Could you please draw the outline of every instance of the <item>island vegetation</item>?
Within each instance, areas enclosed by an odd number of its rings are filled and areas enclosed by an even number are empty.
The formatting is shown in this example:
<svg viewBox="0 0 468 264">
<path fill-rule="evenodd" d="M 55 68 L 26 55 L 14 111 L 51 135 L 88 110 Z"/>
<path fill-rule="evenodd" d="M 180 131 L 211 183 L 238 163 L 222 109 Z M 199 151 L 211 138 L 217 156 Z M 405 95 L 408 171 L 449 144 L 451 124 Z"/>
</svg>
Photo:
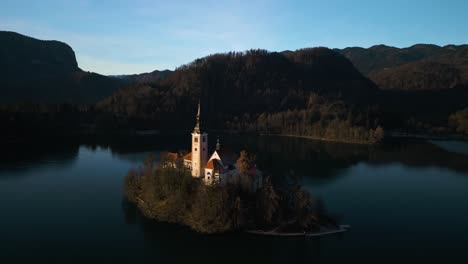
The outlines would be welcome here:
<svg viewBox="0 0 468 264">
<path fill-rule="evenodd" d="M 465 134 L 468 134 L 468 108 L 465 109 L 460 111 L 459 111 L 451 115 L 449 120 L 450 124 L 457 132 Z"/>
<path fill-rule="evenodd" d="M 275 186 L 269 177 L 265 177 L 260 188 L 252 188 L 252 184 L 258 176 L 247 173 L 255 160 L 243 150 L 237 162 L 238 172 L 227 184 L 221 185 L 217 183 L 207 185 L 200 180 L 191 176 L 190 171 L 182 167 L 165 166 L 168 160 L 166 153 L 162 155 L 159 164 L 155 164 L 152 154 L 148 156 L 142 168 L 131 170 L 125 178 L 123 186 L 123 191 L 128 200 L 136 205 L 145 216 L 155 220 L 185 225 L 200 233 L 220 233 L 232 231 L 261 230 L 274 230 L 278 233 L 290 232 L 301 233 L 318 231 L 326 227 L 330 229 L 339 229 L 338 225 L 325 212 L 323 204 L 320 199 L 312 199 L 311 195 L 301 187 L 297 179 L 290 177 L 290 182 L 285 186 L 279 187 Z"/>
</svg>

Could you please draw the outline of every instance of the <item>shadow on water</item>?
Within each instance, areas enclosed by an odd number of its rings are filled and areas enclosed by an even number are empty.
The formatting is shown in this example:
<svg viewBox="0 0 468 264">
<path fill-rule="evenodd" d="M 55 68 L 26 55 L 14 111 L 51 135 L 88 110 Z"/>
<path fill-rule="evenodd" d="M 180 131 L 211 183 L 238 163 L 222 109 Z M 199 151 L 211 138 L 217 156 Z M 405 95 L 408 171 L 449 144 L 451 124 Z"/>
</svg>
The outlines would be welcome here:
<svg viewBox="0 0 468 264">
<path fill-rule="evenodd" d="M 344 144 L 297 138 L 293 138 L 274 136 L 265 136 L 251 137 L 234 136 L 227 137 L 225 141 L 227 145 L 238 146 L 239 149 L 247 149 L 249 152 L 256 153 L 257 159 L 257 166 L 262 170 L 273 176 L 277 180 L 282 179 L 292 171 L 296 176 L 303 177 L 310 177 L 322 180 L 325 182 L 333 180 L 340 176 L 339 172 L 359 162 L 360 160 L 365 159 L 369 150 L 367 146 Z"/>
<path fill-rule="evenodd" d="M 361 162 L 366 162 L 377 166 L 392 163 L 399 163 L 412 167 L 422 167 L 435 166 L 460 172 L 468 172 L 468 155 L 459 151 L 450 151 L 442 147 L 436 142 L 398 140 L 379 146 L 356 145 L 322 141 L 274 136 L 254 136 L 224 135 L 210 134 L 209 148 L 214 150 L 216 142 L 215 138 L 220 136 L 222 148 L 228 148 L 235 152 L 245 149 L 257 155 L 257 164 L 260 169 L 270 174 L 275 178 L 282 179 L 292 170 L 298 177 L 311 178 L 324 183 L 334 180 L 342 175 L 342 171 Z M 33 142 L 4 146 L 0 154 L 0 169 L 5 170 L 26 170 L 31 167 L 38 167 L 53 164 L 57 166 L 70 166 L 77 159 L 80 145 L 92 151 L 100 149 L 109 149 L 115 158 L 136 163 L 144 161 L 148 152 L 152 152 L 156 157 L 164 151 L 175 151 L 188 150 L 190 146 L 190 136 L 185 135 L 176 135 L 127 136 L 104 138 L 89 138 L 71 142 L 63 141 L 59 142 L 49 141 Z M 455 142 L 451 142 L 451 147 L 464 148 Z"/>
<path fill-rule="evenodd" d="M 459 141 L 447 140 L 431 140 L 430 143 L 435 145 L 438 147 L 450 152 L 467 155 L 468 157 L 468 141 L 462 141 L 464 142 Z"/>
<path fill-rule="evenodd" d="M 245 149 L 252 153 L 257 154 L 257 165 L 275 178 L 281 179 L 292 170 L 297 176 L 305 178 L 312 178 L 324 183 L 332 181 L 343 174 L 339 173 L 360 162 L 367 162 L 376 166 L 395 162 L 412 167 L 422 167 L 435 166 L 461 172 L 468 172 L 468 155 L 459 151 L 450 151 L 442 147 L 436 142 L 401 140 L 395 141 L 379 146 L 356 145 L 305 139 L 274 136 L 250 136 L 210 134 L 209 148 L 214 150 L 216 142 L 214 138 L 220 137 L 222 148 L 228 148 L 235 152 Z M 164 151 L 187 151 L 190 147 L 190 136 L 185 135 L 176 135 L 125 136 L 121 137 L 99 138 L 89 138 L 83 139 L 78 142 L 59 142 L 47 141 L 13 145 L 5 147 L 0 154 L 0 168 L 5 169 L 25 169 L 55 162 L 64 166 L 72 164 L 78 155 L 79 147 L 83 146 L 92 151 L 99 149 L 109 149 L 114 157 L 135 163 L 143 161 L 146 157 L 147 153 L 151 152 L 157 156 Z M 451 147 L 464 148 L 455 142 L 451 142 Z"/>
<path fill-rule="evenodd" d="M 0 156 L 0 175 L 7 178 L 2 194 L 2 221 L 0 260 L 2 255 L 11 256 L 16 264 L 21 256 L 28 259 L 24 263 L 37 262 L 39 256 L 46 261 L 51 256 L 63 263 L 122 263 L 134 263 L 142 261 L 168 263 L 188 262 L 193 263 L 247 262 L 274 263 L 336 263 L 353 262 L 366 256 L 377 257 L 376 261 L 362 261 L 366 263 L 382 263 L 382 255 L 396 263 L 408 262 L 408 255 L 420 262 L 423 255 L 425 263 L 449 256 L 464 256 L 466 241 L 466 177 L 446 177 L 447 171 L 430 169 L 434 167 L 459 172 L 468 178 L 468 156 L 424 141 L 398 141 L 375 147 L 325 142 L 293 138 L 220 135 L 222 147 L 237 151 L 244 149 L 257 154 L 257 163 L 260 169 L 280 178 L 292 170 L 299 176 L 314 183 L 330 184 L 320 189 L 333 213 L 346 213 L 346 224 L 352 225 L 351 231 L 341 236 L 333 236 L 316 239 L 291 239 L 254 236 L 236 233 L 219 236 L 202 236 L 178 225 L 159 223 L 144 218 L 133 205 L 124 202 L 120 204 L 122 178 L 133 163 L 143 162 L 148 152 L 176 151 L 190 147 L 190 134 L 167 136 L 125 137 L 118 139 L 88 139 L 77 142 L 39 142 L 3 147 Z M 54 221 L 68 216 L 77 218 L 57 226 Z M 211 133 L 209 145 L 213 149 L 218 135 Z M 437 175 L 426 182 L 425 173 L 432 173 Z M 33 234 L 22 237 L 23 229 L 30 230 Z M 354 166 L 365 170 L 352 170 L 352 175 L 348 173 Z M 406 167 L 424 169 L 408 171 Z M 360 162 L 372 166 L 359 166 Z M 367 171 L 369 175 L 359 175 Z"/>
<path fill-rule="evenodd" d="M 115 136 L 111 137 L 87 138 L 81 140 L 81 144 L 91 149 L 102 148 L 110 148 L 113 153 L 122 154 L 153 151 L 156 150 L 174 151 L 186 150 L 190 149 L 191 138 L 189 132 L 185 133 L 187 134 L 161 135 L 129 136 L 129 135 L 119 137 Z"/>
<path fill-rule="evenodd" d="M 321 253 L 323 245 L 328 240 L 338 240 L 343 238 L 339 235 L 322 238 L 298 238 L 268 237 L 251 235 L 243 233 L 234 233 L 222 235 L 203 235 L 195 233 L 188 228 L 174 224 L 161 223 L 150 220 L 141 215 L 135 205 L 129 203 L 123 199 L 122 204 L 123 213 L 127 225 L 137 225 L 143 233 L 146 249 L 145 253 L 148 258 L 156 262 L 159 260 L 170 260 L 175 263 L 204 261 L 202 263 L 242 263 L 246 261 L 250 263 L 299 263 L 308 262 L 312 260 L 316 263 L 321 263 Z"/>
<path fill-rule="evenodd" d="M 380 165 L 397 162 L 410 167 L 438 167 L 459 172 L 468 172 L 468 155 L 461 153 L 446 150 L 431 142 L 423 141 L 396 141 L 370 150 L 368 160 L 372 164 Z M 467 144 L 463 142 L 460 142 L 460 144 Z"/>
<path fill-rule="evenodd" d="M 226 145 L 237 146 L 239 150 L 243 148 L 257 154 L 257 164 L 261 170 L 273 175 L 276 180 L 283 180 L 292 170 L 296 176 L 305 179 L 313 179 L 315 184 L 325 184 L 333 182 L 344 175 L 347 169 L 360 163 L 367 163 L 374 166 L 380 166 L 398 163 L 408 167 L 418 168 L 437 167 L 463 173 L 465 176 L 468 171 L 468 156 L 457 152 L 450 152 L 430 142 L 419 140 L 396 140 L 382 145 L 374 146 L 339 143 L 305 139 L 274 136 L 252 136 L 248 137 L 238 136 L 228 136 L 223 139 Z"/>
<path fill-rule="evenodd" d="M 75 143 L 38 142 L 34 142 L 36 143 L 8 145 L 3 147 L 2 151 L 0 151 L 0 168 L 2 171 L 2 177 L 7 177 L 14 175 L 8 173 L 9 172 L 24 172 L 30 170 L 36 170 L 45 167 L 66 168 L 71 166 L 76 162 L 79 152 L 79 144 Z M 17 174 L 13 174 L 15 175 L 27 175 L 23 173 Z"/>
</svg>

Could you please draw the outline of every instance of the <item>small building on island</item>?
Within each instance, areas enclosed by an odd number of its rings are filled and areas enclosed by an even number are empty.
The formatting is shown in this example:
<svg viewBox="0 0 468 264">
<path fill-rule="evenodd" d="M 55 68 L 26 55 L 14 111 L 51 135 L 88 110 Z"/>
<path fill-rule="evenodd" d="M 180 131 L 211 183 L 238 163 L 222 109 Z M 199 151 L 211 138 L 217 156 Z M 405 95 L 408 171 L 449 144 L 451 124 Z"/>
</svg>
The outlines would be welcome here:
<svg viewBox="0 0 468 264">
<path fill-rule="evenodd" d="M 200 178 L 207 184 L 211 184 L 215 183 L 224 184 L 230 181 L 238 172 L 236 163 L 239 155 L 227 149 L 222 148 L 218 137 L 215 150 L 209 155 L 208 142 L 208 133 L 201 131 L 200 124 L 200 104 L 199 102 L 196 118 L 196 124 L 192 133 L 191 148 L 191 152 L 181 157 L 178 153 L 168 153 L 168 157 L 171 167 L 183 166 L 191 171 L 191 175 L 196 178 Z M 260 176 L 254 178 L 258 179 L 254 182 L 252 187 L 255 189 L 259 187 L 261 180 L 260 171 L 254 166 L 249 172 L 249 174 Z"/>
</svg>

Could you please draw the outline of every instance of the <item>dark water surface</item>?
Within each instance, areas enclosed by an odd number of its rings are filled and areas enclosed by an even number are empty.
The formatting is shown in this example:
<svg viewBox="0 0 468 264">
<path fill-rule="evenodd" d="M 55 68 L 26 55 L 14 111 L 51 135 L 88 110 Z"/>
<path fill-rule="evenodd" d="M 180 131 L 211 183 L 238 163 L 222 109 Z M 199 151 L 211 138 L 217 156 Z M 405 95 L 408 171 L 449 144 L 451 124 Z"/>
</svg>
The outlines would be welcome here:
<svg viewBox="0 0 468 264">
<path fill-rule="evenodd" d="M 223 137 L 221 142 L 223 147 L 230 146 L 234 150 L 244 148 L 257 153 L 258 166 L 265 171 L 270 171 L 278 183 L 291 173 L 301 177 L 304 185 L 314 196 L 323 199 L 329 211 L 339 216 L 345 224 L 351 225 L 351 230 L 344 234 L 311 239 L 259 237 L 243 234 L 205 236 L 196 234 L 184 227 L 148 221 L 139 216 L 133 207 L 124 202 L 121 192 L 123 178 L 128 170 L 139 165 L 150 151 L 157 154 L 165 150 L 177 151 L 190 143 L 190 139 L 165 138 L 127 139 L 97 144 L 32 144 L 6 147 L 2 149 L 0 165 L 0 263 L 73 263 L 141 262 L 166 263 L 255 263 L 468 263 L 468 146 L 462 142 L 396 142 L 378 147 L 369 147 L 277 137 Z"/>
</svg>

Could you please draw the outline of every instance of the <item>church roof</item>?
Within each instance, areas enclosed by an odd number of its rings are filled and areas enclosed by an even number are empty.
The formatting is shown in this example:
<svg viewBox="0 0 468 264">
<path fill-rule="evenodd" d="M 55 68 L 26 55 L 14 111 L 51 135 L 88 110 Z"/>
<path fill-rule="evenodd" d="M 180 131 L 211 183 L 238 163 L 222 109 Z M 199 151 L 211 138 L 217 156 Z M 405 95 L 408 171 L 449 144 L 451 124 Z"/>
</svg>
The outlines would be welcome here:
<svg viewBox="0 0 468 264">
<path fill-rule="evenodd" d="M 223 167 L 220 161 L 216 159 L 212 159 L 206 164 L 205 168 L 207 169 L 211 169 L 215 171 L 221 172 L 223 171 Z"/>
<path fill-rule="evenodd" d="M 196 125 L 194 129 L 194 133 L 200 133 L 200 100 L 198 104 L 198 109 L 196 117 Z"/>
<path fill-rule="evenodd" d="M 184 156 L 183 157 L 184 160 L 190 160 L 191 162 L 192 156 L 192 152 L 189 153 Z"/>
<path fill-rule="evenodd" d="M 168 151 L 167 156 L 170 161 L 175 162 L 178 158 L 179 157 L 177 153 L 169 152 Z"/>
<path fill-rule="evenodd" d="M 238 158 L 238 156 L 236 153 L 229 150 L 222 148 L 224 149 L 216 150 L 216 152 L 220 158 L 224 165 L 231 165 L 236 163 Z"/>
</svg>

